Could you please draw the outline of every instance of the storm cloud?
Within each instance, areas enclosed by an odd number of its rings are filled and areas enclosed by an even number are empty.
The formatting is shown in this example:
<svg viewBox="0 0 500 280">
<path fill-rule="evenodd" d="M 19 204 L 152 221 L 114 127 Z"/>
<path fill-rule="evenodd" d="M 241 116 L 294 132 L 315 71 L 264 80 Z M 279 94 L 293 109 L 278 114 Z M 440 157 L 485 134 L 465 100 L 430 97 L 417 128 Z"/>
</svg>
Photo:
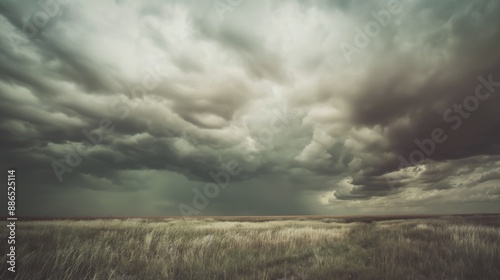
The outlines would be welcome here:
<svg viewBox="0 0 500 280">
<path fill-rule="evenodd" d="M 221 184 L 213 177 L 232 164 L 238 167 L 237 175 L 220 176 L 227 182 L 197 215 L 260 215 L 315 214 L 498 212 L 500 208 L 500 21 L 500 1 L 466 1 L 395 0 L 383 1 L 141 1 L 5 1 L 0 2 L 0 116 L 0 147 L 2 169 L 17 167 L 19 179 L 18 212 L 23 215 L 145 216 L 181 215 L 179 204 L 194 207 L 193 200 L 209 184 Z"/>
</svg>

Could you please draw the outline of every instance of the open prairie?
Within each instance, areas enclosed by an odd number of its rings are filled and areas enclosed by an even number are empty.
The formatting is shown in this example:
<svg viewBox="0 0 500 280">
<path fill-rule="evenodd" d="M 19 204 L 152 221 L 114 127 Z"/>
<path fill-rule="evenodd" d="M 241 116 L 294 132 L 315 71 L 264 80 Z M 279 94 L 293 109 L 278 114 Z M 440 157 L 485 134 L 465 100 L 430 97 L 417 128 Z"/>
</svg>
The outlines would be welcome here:
<svg viewBox="0 0 500 280">
<path fill-rule="evenodd" d="M 450 279 L 500 280 L 500 0 L 140 0 L 0 0 L 0 172 L 4 185 L 0 192 L 0 270 L 0 280 L 235 280 Z"/>
<path fill-rule="evenodd" d="M 326 217 L 216 217 L 184 219 L 180 218 L 80 219 L 35 220 L 18 222 L 17 235 L 17 280 L 54 279 L 122 279 L 126 280 L 189 279 L 500 279 L 500 215 L 465 215 L 459 216 Z M 1 279 L 7 276 L 6 269 L 2 269 Z M 1 242 L 2 251 L 6 251 L 6 242 Z M 7 261 L 5 253 L 2 258 L 2 267 Z"/>
</svg>

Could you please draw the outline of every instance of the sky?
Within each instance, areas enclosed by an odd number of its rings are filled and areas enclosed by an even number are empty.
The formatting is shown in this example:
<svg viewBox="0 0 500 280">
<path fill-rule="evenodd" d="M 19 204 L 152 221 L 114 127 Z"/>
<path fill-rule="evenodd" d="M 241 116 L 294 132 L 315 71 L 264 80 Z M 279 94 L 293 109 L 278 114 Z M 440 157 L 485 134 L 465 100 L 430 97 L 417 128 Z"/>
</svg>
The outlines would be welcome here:
<svg viewBox="0 0 500 280">
<path fill-rule="evenodd" d="M 0 1 L 0 168 L 17 168 L 17 215 L 32 216 L 176 216 L 231 215 L 334 215 L 487 213 L 500 211 L 500 4 L 499 0 L 453 1 L 413 0 L 365 1 L 358 0 L 316 1 L 235 0 L 195 1 L 91 1 L 63 0 L 18 1 Z M 0 196 L 6 202 L 6 190 Z"/>
</svg>

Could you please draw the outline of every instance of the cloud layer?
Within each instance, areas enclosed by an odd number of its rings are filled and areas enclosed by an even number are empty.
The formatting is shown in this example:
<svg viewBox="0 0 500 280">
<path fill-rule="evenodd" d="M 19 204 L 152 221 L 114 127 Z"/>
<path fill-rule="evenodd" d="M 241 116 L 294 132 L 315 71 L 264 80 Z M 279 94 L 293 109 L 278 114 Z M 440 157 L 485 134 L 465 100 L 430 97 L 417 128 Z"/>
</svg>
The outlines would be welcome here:
<svg viewBox="0 0 500 280">
<path fill-rule="evenodd" d="M 102 3 L 98 1 L 54 1 L 3 1 L 0 5 L 0 96 L 0 150 L 3 168 L 17 167 L 19 175 L 19 212 L 26 215 L 180 215 L 179 203 L 191 204 L 197 190 L 214 181 L 212 174 L 222 171 L 229 162 L 237 163 L 240 170 L 199 215 L 345 214 L 419 212 L 491 212 L 500 210 L 500 56 L 499 1 L 322 1 L 159 1 Z"/>
</svg>

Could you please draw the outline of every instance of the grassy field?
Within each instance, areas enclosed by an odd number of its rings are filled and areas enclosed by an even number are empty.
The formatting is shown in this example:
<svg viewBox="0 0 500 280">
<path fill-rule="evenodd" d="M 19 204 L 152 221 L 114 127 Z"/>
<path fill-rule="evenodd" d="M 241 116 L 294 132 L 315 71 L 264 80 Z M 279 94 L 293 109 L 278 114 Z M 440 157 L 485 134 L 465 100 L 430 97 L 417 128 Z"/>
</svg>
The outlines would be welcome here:
<svg viewBox="0 0 500 280">
<path fill-rule="evenodd" d="M 232 218 L 178 219 L 173 218 L 155 219 L 50 220 L 17 222 L 17 280 L 52 279 L 124 279 L 128 280 L 169 279 L 409 279 L 500 279 L 500 215 L 483 215 L 477 216 L 416 217 L 371 217 L 349 218 L 318 217 Z M 6 279 L 6 255 L 3 253 L 1 279 Z M 1 245 L 2 252 L 6 252 L 7 242 L 3 239 Z"/>
</svg>

